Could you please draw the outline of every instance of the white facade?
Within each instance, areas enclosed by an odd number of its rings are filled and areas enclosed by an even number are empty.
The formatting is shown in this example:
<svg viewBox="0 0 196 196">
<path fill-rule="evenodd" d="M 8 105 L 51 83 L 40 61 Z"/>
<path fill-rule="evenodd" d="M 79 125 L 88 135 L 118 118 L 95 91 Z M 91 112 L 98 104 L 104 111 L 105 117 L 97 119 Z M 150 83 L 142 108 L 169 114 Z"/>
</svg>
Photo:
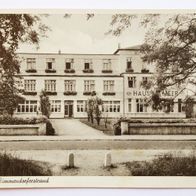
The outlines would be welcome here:
<svg viewBox="0 0 196 196">
<path fill-rule="evenodd" d="M 103 100 L 103 113 L 109 117 L 114 118 L 123 116 L 138 117 L 167 117 L 171 116 L 176 117 L 183 117 L 185 116 L 184 112 L 178 110 L 176 102 L 173 114 L 167 114 L 164 112 L 153 112 L 149 106 L 147 110 L 138 105 L 145 96 L 146 98 L 145 90 L 141 88 L 140 83 L 143 77 L 148 77 L 153 74 L 154 66 L 146 66 L 142 61 L 138 47 L 133 47 L 128 49 L 119 49 L 113 54 L 108 55 L 106 54 L 55 54 L 37 54 L 23 53 L 19 54 L 21 61 L 20 75 L 24 78 L 22 83 L 25 90 L 25 94 L 26 102 L 19 106 L 15 114 L 21 116 L 36 115 L 39 111 L 39 99 L 40 92 L 44 89 L 48 91 L 51 103 L 51 118 L 62 118 L 67 117 L 82 118 L 87 116 L 85 109 L 85 103 L 87 99 L 91 97 L 90 92 L 94 91 L 98 97 Z M 135 77 L 136 81 L 133 87 L 130 87 L 128 81 L 131 77 Z M 142 73 L 143 68 L 150 71 L 147 73 Z M 141 109 L 137 110 L 139 106 Z"/>
</svg>

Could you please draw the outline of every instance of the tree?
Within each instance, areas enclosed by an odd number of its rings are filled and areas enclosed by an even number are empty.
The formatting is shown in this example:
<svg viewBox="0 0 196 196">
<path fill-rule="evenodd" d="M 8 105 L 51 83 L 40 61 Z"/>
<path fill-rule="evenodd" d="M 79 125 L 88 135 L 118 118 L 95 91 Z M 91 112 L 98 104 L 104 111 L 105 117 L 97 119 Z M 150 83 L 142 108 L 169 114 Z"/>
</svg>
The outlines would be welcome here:
<svg viewBox="0 0 196 196">
<path fill-rule="evenodd" d="M 0 14 L 0 25 L 1 23 L 0 30 L 0 67 L 2 71 L 0 79 L 0 107 L 7 111 L 8 114 L 12 115 L 18 104 L 23 99 L 20 95 L 21 91 L 18 88 L 16 84 L 20 77 L 16 75 L 20 72 L 20 61 L 16 53 L 20 43 L 24 42 L 38 45 L 40 36 L 44 36 L 48 28 L 42 24 L 39 16 L 26 14 Z"/>
<path fill-rule="evenodd" d="M 101 99 L 97 97 L 94 99 L 94 112 L 93 110 L 95 118 L 97 122 L 97 125 L 100 125 L 101 116 L 102 112 L 101 107 L 103 103 Z"/>
<path fill-rule="evenodd" d="M 51 113 L 50 106 L 50 102 L 49 97 L 48 97 L 46 92 L 44 91 L 43 90 L 40 94 L 40 109 L 42 113 L 42 115 L 44 115 L 48 117 L 49 118 Z"/>
<path fill-rule="evenodd" d="M 87 100 L 87 109 L 88 121 L 90 121 L 93 125 L 94 121 L 94 118 L 97 122 L 97 125 L 101 124 L 100 123 L 102 111 L 101 113 L 101 106 L 103 103 L 101 99 L 96 96 L 95 98 L 94 94 L 90 99 Z"/>
<path fill-rule="evenodd" d="M 153 83 L 151 84 L 151 88 L 154 88 L 153 93 L 154 93 L 151 98 L 152 102 L 154 102 L 154 109 L 159 109 L 161 104 L 168 104 L 168 100 L 160 99 L 161 92 L 167 89 L 172 87 L 186 89 L 193 92 L 192 94 L 196 95 L 194 89 L 196 86 L 196 29 L 196 13 L 190 14 L 170 14 L 166 15 L 152 14 L 138 15 L 116 14 L 112 16 L 111 27 L 108 33 L 118 36 L 127 28 L 131 27 L 132 23 L 132 20 L 139 18 L 140 23 L 142 27 L 146 28 L 146 33 L 144 42 L 141 47 L 141 51 L 143 55 L 143 61 L 149 64 L 154 64 L 156 68 L 156 73 L 154 77 Z"/>
</svg>

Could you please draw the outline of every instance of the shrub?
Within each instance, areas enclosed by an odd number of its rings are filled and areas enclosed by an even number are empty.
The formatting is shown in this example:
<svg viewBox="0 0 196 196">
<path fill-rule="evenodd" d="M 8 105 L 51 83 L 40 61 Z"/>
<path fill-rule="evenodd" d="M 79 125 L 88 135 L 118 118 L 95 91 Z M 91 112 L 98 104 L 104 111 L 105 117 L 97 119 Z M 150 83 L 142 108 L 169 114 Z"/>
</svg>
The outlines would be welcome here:
<svg viewBox="0 0 196 196">
<path fill-rule="evenodd" d="M 45 123 L 47 121 L 47 117 L 43 116 L 39 117 L 25 118 L 13 117 L 9 115 L 0 115 L 0 124 L 11 125 L 27 124 L 32 124 Z"/>
<path fill-rule="evenodd" d="M 51 176 L 51 171 L 48 169 L 42 167 L 37 163 L 35 161 L 27 160 L 23 160 L 12 156 L 7 154 L 0 154 L 0 176 Z"/>
<path fill-rule="evenodd" d="M 126 163 L 131 172 L 132 176 L 196 176 L 196 158 L 193 154 L 187 157 L 178 157 L 171 154 L 164 154 L 164 155 L 154 159 L 152 161 L 146 162 L 148 161 L 144 161 L 138 162 L 140 161 L 135 161 L 128 163 Z"/>
<path fill-rule="evenodd" d="M 55 129 L 53 127 L 51 122 L 49 121 L 47 121 L 46 124 L 46 135 L 55 135 Z"/>
</svg>

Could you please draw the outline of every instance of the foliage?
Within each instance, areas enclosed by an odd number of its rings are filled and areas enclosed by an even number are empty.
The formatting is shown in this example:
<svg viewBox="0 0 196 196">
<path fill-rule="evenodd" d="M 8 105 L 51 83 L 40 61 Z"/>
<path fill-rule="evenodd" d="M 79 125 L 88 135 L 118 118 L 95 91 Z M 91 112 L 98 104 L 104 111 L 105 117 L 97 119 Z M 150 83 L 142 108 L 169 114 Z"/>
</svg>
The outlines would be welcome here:
<svg viewBox="0 0 196 196">
<path fill-rule="evenodd" d="M 156 73 L 154 77 L 153 83 L 150 84 L 150 87 L 154 89 L 155 96 L 152 97 L 152 101 L 155 102 L 153 106 L 155 110 L 159 110 L 164 104 L 168 105 L 168 100 L 161 100 L 160 96 L 160 92 L 171 87 L 180 88 L 186 89 L 190 91 L 196 96 L 196 92 L 192 90 L 196 84 L 195 73 L 196 75 L 196 60 L 195 62 L 196 52 L 195 48 L 196 46 L 196 13 L 190 14 L 170 14 L 166 15 L 154 14 L 134 15 L 130 14 L 113 14 L 111 22 L 111 27 L 108 33 L 118 36 L 122 34 L 127 28 L 130 28 L 134 20 L 140 21 L 140 27 L 145 29 L 145 41 L 141 47 L 141 51 L 143 55 L 143 61 L 147 63 L 152 66 L 156 66 Z M 188 88 L 191 84 L 193 87 Z M 149 89 L 149 83 L 147 86 Z"/>
<path fill-rule="evenodd" d="M 47 121 L 46 124 L 46 135 L 55 135 L 55 129 L 53 127 L 51 122 L 49 121 Z"/>
<path fill-rule="evenodd" d="M 40 36 L 44 35 L 48 28 L 40 22 L 40 17 L 38 16 L 26 14 L 0 14 L 0 25 L 1 23 L 0 32 L 0 67 L 2 70 L 0 74 L 0 108 L 5 111 L 9 114 L 12 115 L 17 106 L 23 99 L 19 94 L 22 92 L 18 88 L 16 84 L 20 77 L 15 75 L 20 72 L 20 62 L 17 56 L 16 51 L 18 48 L 20 43 L 24 42 L 38 45 Z"/>
<path fill-rule="evenodd" d="M 40 109 L 43 115 L 47 116 L 49 118 L 51 113 L 50 108 L 50 101 L 48 95 L 47 97 L 47 92 L 43 90 L 40 95 Z"/>
<path fill-rule="evenodd" d="M 33 161 L 29 160 L 23 160 L 16 157 L 14 157 L 5 153 L 4 154 L 0 154 L 0 176 L 50 176 L 51 174 L 51 172 L 48 168 L 46 171 L 45 167 L 40 166 L 39 164 Z"/>
<path fill-rule="evenodd" d="M 135 176 L 195 176 L 196 174 L 196 159 L 195 155 L 191 155 L 186 157 L 181 157 L 175 156 L 171 154 L 164 154 L 164 155 L 154 159 L 153 160 L 148 162 L 146 161 L 135 161 L 127 163 L 126 164 L 127 166 L 130 170 L 132 175 Z"/>
<path fill-rule="evenodd" d="M 190 97 L 188 97 L 185 102 L 185 110 L 186 116 L 187 118 L 191 118 L 193 113 L 194 101 L 194 99 Z"/>
<path fill-rule="evenodd" d="M 0 115 L 0 124 L 11 125 L 27 124 L 32 124 L 45 123 L 47 120 L 47 118 L 43 116 L 41 117 L 27 118 L 23 119 L 25 118 L 12 117 L 9 115 Z"/>
<path fill-rule="evenodd" d="M 101 111 L 101 106 L 103 103 L 101 99 L 97 97 L 93 96 L 91 98 L 87 100 L 87 109 L 88 121 L 91 121 L 92 125 L 94 123 L 94 119 L 96 120 L 98 125 L 100 124 L 101 116 L 102 112 Z"/>
</svg>

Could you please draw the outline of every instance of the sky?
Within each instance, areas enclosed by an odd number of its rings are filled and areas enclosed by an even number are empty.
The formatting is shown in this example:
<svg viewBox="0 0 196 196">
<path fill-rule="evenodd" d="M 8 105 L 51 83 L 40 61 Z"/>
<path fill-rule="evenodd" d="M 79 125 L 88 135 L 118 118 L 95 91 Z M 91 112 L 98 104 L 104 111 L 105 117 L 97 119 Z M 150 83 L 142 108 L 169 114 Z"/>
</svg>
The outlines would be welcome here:
<svg viewBox="0 0 196 196">
<path fill-rule="evenodd" d="M 91 20 L 87 20 L 85 14 L 72 14 L 72 16 L 68 18 L 64 18 L 62 14 L 54 14 L 47 17 L 42 17 L 42 23 L 46 24 L 52 30 L 47 32 L 47 38 L 41 38 L 38 51 L 34 45 L 30 45 L 24 44 L 20 45 L 18 52 L 30 52 L 57 53 L 59 50 L 63 53 L 73 53 L 92 54 L 96 53 L 100 54 L 111 54 L 117 49 L 119 44 L 121 48 L 135 45 L 142 44 L 144 40 L 145 30 L 142 28 L 138 28 L 139 24 L 137 20 L 133 22 L 131 27 L 124 31 L 121 35 L 117 37 L 113 35 L 108 35 L 104 34 L 109 30 L 112 14 L 96 14 Z"/>
</svg>

